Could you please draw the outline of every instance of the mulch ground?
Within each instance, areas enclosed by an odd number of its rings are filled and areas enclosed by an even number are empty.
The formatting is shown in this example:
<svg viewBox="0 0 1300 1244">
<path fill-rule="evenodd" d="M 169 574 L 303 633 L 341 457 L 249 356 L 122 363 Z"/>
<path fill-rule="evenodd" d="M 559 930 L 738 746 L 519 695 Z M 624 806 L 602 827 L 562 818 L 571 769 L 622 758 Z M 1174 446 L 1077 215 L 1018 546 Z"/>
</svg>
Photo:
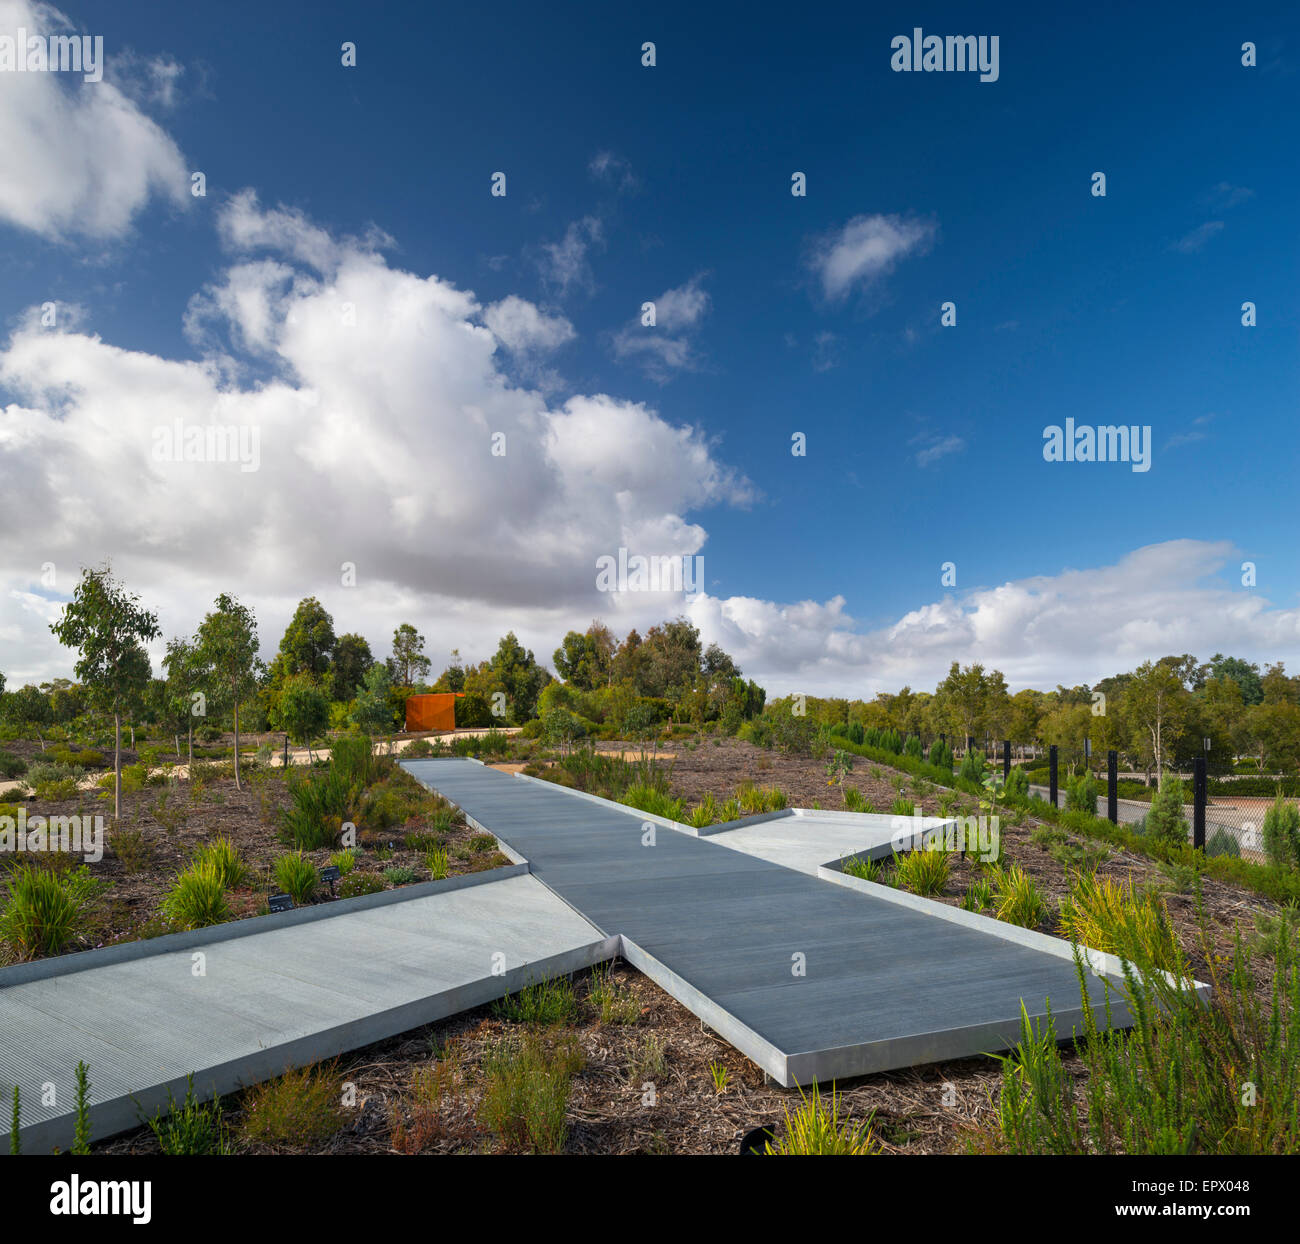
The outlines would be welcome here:
<svg viewBox="0 0 1300 1244">
<path fill-rule="evenodd" d="M 105 851 L 102 861 L 87 865 L 93 877 L 107 883 L 93 903 L 72 950 L 83 950 L 171 931 L 162 920 L 162 900 L 198 848 L 223 837 L 233 843 L 253 872 L 249 885 L 228 893 L 232 916 L 237 920 L 264 912 L 268 893 L 275 889 L 271 872 L 275 859 L 292 849 L 279 836 L 278 813 L 292 803 L 281 770 L 260 770 L 243 761 L 240 789 L 231 777 L 204 780 L 197 795 L 187 780 L 174 787 L 150 786 L 122 795 L 122 818 L 114 824 L 111 797 L 105 801 L 84 790 L 78 799 L 59 801 L 20 800 L 29 816 L 103 816 Z M 373 874 L 387 888 L 395 888 L 383 875 L 389 868 L 408 867 L 416 870 L 415 883 L 431 880 L 422 848 L 407 847 L 407 836 L 427 833 L 430 827 L 421 821 L 381 831 L 361 830 L 354 874 Z M 445 834 L 450 876 L 508 864 L 504 855 L 470 846 L 477 833 L 457 818 Z M 32 854 L 31 861 L 70 869 L 83 863 L 81 856 L 55 857 Z M 320 869 L 328 864 L 333 849 L 325 848 L 303 853 Z M 315 902 L 325 905 L 337 899 L 322 887 Z"/>
</svg>

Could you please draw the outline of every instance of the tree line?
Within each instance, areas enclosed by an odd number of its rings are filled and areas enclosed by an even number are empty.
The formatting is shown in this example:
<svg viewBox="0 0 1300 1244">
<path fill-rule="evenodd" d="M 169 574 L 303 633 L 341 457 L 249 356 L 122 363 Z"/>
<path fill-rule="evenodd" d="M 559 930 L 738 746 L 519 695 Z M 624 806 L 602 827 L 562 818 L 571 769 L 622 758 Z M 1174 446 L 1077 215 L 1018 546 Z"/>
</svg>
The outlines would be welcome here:
<svg viewBox="0 0 1300 1244">
<path fill-rule="evenodd" d="M 1190 654 L 1165 656 L 1095 682 L 1045 691 L 1026 689 L 1011 693 L 1002 672 L 978 664 L 953 664 L 932 693 L 904 687 L 896 693 L 881 693 L 870 701 L 833 699 L 808 701 L 809 712 L 826 725 L 859 720 L 865 728 L 892 729 L 930 741 L 942 735 L 959 748 L 969 736 L 980 746 L 1005 739 L 1020 748 L 1056 746 L 1066 764 L 1081 764 L 1087 745 L 1096 759 L 1115 749 L 1126 767 L 1151 775 L 1172 768 L 1187 769 L 1195 757 L 1205 756 L 1210 772 L 1230 772 L 1244 757 L 1260 772 L 1291 772 L 1300 767 L 1300 677 L 1288 675 L 1282 662 L 1264 666 L 1217 652 L 1207 663 Z"/>
</svg>

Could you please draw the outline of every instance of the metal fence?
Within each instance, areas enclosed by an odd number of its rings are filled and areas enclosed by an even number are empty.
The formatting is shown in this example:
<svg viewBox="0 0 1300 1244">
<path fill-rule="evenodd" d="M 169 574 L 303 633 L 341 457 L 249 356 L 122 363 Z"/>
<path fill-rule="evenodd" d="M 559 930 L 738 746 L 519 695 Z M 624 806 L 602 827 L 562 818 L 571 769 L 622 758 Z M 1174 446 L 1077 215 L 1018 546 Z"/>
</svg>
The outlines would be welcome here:
<svg viewBox="0 0 1300 1244">
<path fill-rule="evenodd" d="M 1238 796 L 1228 793 L 1209 794 L 1205 761 L 1199 758 L 1194 762 L 1191 783 L 1191 801 L 1182 805 L 1189 843 L 1209 855 L 1231 855 L 1262 863 L 1269 861 L 1262 831 L 1264 818 L 1272 799 L 1258 796 Z M 1117 753 L 1111 750 L 1108 754 L 1104 793 L 1096 800 L 1096 814 L 1140 832 L 1144 832 L 1151 807 L 1150 800 L 1119 797 Z M 1048 748 L 1049 783 L 1047 787 L 1035 786 L 1030 789 L 1062 807 L 1066 807 L 1067 793 L 1060 780 L 1057 747 Z M 1004 775 L 1010 772 L 1010 743 L 1002 743 Z"/>
</svg>

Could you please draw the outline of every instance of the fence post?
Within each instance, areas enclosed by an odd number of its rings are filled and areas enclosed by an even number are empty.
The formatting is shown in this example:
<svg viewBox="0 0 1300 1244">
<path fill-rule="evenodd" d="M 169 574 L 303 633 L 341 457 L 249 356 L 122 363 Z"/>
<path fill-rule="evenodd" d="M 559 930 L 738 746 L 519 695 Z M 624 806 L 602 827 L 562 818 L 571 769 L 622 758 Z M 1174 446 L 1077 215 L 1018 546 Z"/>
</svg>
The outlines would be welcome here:
<svg viewBox="0 0 1300 1244">
<path fill-rule="evenodd" d="M 1107 792 L 1107 815 L 1112 824 L 1118 824 L 1117 795 L 1117 785 L 1118 755 L 1116 750 L 1109 750 L 1107 760 L 1108 767 Z"/>
<path fill-rule="evenodd" d="M 289 763 L 289 744 L 288 735 L 286 731 L 284 738 L 283 753 L 283 763 L 282 767 L 286 770 L 286 777 Z"/>
<path fill-rule="evenodd" d="M 1051 745 L 1049 749 L 1049 800 L 1053 807 L 1059 807 L 1058 794 L 1058 745 Z"/>
<path fill-rule="evenodd" d="M 967 755 L 973 750 L 974 740 L 972 736 L 966 735 L 965 751 Z"/>
<path fill-rule="evenodd" d="M 1196 757 L 1193 763 L 1193 847 L 1204 851 L 1205 844 L 1207 793 L 1207 770 L 1204 756 Z"/>
<path fill-rule="evenodd" d="M 1009 779 L 1011 768 L 1011 746 L 1009 740 L 1003 740 L 1003 772 L 1004 782 Z"/>
</svg>

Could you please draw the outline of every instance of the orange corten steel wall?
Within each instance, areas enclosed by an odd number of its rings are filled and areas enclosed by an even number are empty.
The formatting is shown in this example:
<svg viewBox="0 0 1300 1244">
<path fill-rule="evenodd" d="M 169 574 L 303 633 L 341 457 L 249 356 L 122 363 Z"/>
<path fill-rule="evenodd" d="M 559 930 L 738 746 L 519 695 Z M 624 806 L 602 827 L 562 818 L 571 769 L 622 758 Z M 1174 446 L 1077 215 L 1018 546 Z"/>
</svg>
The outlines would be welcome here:
<svg viewBox="0 0 1300 1244">
<path fill-rule="evenodd" d="M 455 730 L 454 702 L 462 693 L 433 693 L 408 697 L 406 704 L 406 732 Z"/>
</svg>

